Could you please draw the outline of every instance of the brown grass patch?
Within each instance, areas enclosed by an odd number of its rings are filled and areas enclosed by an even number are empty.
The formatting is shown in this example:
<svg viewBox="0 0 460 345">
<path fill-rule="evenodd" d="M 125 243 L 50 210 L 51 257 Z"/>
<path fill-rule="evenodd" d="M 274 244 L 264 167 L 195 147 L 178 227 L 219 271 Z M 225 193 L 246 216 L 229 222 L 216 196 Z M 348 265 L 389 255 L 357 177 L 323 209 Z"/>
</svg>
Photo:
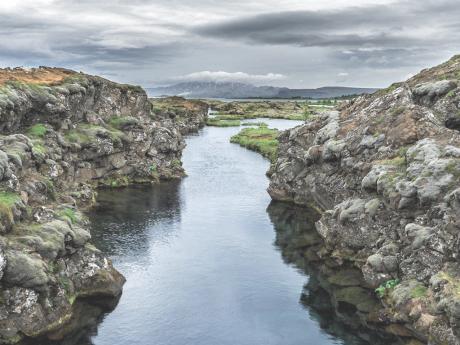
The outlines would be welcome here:
<svg viewBox="0 0 460 345">
<path fill-rule="evenodd" d="M 4 85 L 7 81 L 14 81 L 27 83 L 32 84 L 37 84 L 50 85 L 57 84 L 61 83 L 64 79 L 76 73 L 76 72 L 70 70 L 58 68 L 35 68 L 31 69 L 15 68 L 13 69 L 9 68 L 4 69 L 0 69 L 0 85 Z"/>
</svg>

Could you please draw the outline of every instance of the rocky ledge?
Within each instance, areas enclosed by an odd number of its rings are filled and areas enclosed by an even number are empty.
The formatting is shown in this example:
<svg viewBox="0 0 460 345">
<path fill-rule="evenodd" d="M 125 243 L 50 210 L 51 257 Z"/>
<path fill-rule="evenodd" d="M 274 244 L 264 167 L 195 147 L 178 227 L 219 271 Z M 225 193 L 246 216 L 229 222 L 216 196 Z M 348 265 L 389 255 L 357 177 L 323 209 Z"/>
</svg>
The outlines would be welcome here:
<svg viewBox="0 0 460 345">
<path fill-rule="evenodd" d="M 118 298 L 125 279 L 91 242 L 86 219 L 78 209 L 92 205 L 95 195 L 95 187 L 102 186 L 116 187 L 133 183 L 148 183 L 184 176 L 180 155 L 185 145 L 181 135 L 204 125 L 207 115 L 207 104 L 177 98 L 170 100 L 150 100 L 140 87 L 118 84 L 98 77 L 63 69 L 41 67 L 37 69 L 0 69 L 0 343 L 16 343 L 26 338 L 40 336 L 63 327 L 73 316 L 73 306 L 76 300 L 96 297 L 99 303 L 107 297 Z"/>
<path fill-rule="evenodd" d="M 272 165 L 269 192 L 273 199 L 288 201 L 313 207 L 320 211 L 322 217 L 316 224 L 316 229 L 325 242 L 327 251 L 319 254 L 333 258 L 340 264 L 353 265 L 361 270 L 366 288 L 375 289 L 382 302 L 378 311 L 361 316 L 363 325 L 375 325 L 402 338 L 416 338 L 423 343 L 438 344 L 460 344 L 460 265 L 459 261 L 460 201 L 460 56 L 456 56 L 444 64 L 424 71 L 405 82 L 393 85 L 372 95 L 362 96 L 339 109 L 317 117 L 303 125 L 281 133 L 278 159 Z"/>
</svg>

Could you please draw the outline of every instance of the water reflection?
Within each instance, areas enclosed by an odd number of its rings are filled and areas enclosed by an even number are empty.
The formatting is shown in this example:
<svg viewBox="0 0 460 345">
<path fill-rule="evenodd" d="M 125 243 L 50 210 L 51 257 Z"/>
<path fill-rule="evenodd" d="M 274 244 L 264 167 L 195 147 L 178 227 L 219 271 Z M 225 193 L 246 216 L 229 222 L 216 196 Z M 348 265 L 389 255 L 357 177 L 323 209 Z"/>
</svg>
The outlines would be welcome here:
<svg viewBox="0 0 460 345">
<path fill-rule="evenodd" d="M 179 222 L 181 207 L 179 192 L 180 181 L 171 181 L 152 186 L 148 185 L 131 186 L 119 189 L 105 189 L 100 191 L 97 200 L 97 205 L 88 212 L 93 243 L 97 244 L 98 248 L 113 259 L 116 263 L 122 258 L 124 263 L 141 266 L 147 263 L 149 249 L 152 243 L 164 241 L 173 235 L 173 227 L 166 225 L 175 222 Z M 97 336 L 99 326 L 118 304 L 119 300 L 99 297 L 91 300 L 78 299 L 73 306 L 73 315 L 70 321 L 57 331 L 46 335 L 41 339 L 32 339 L 27 341 L 22 345 L 90 345 L 94 344 L 92 339 Z M 151 231 L 154 226 L 156 231 Z M 157 226 L 159 222 L 162 226 Z"/>
<path fill-rule="evenodd" d="M 97 299 L 78 299 L 73 306 L 73 313 L 71 318 L 59 329 L 40 338 L 26 339 L 19 345 L 93 345 L 91 338 L 97 335 L 98 327 L 103 321 L 106 315 L 113 311 L 119 302 L 119 298 L 100 297 Z"/>
<path fill-rule="evenodd" d="M 112 258 L 119 256 L 125 257 L 131 253 L 136 253 L 138 257 L 142 257 L 148 250 L 151 244 L 148 229 L 152 227 L 159 222 L 170 221 L 179 222 L 181 207 L 179 193 L 180 181 L 171 181 L 152 186 L 146 185 L 132 186 L 120 189 L 113 189 L 101 190 L 98 196 L 96 207 L 92 208 L 89 214 L 91 221 L 91 231 L 93 243 L 97 243 L 99 249 Z M 157 232 L 157 240 L 161 241 L 172 234 L 167 231 Z"/>
<path fill-rule="evenodd" d="M 120 303 L 112 313 L 103 317 L 87 315 L 93 322 L 82 321 L 86 333 L 79 341 L 65 340 L 58 344 L 73 345 L 133 345 L 329 345 L 394 344 L 363 328 L 356 321 L 375 302 L 367 297 L 368 291 L 359 290 L 360 276 L 353 270 L 338 269 L 334 263 L 320 260 L 322 243 L 313 227 L 316 216 L 292 205 L 272 203 L 266 213 L 270 199 L 266 192 L 268 161 L 257 154 L 230 143 L 228 139 L 239 131 L 238 127 L 208 128 L 202 130 L 199 136 L 189 136 L 183 159 L 189 177 L 179 182 L 165 183 L 150 187 L 146 186 L 100 191 L 97 206 L 90 215 L 94 244 L 113 259 L 116 268 L 124 274 L 127 280 Z M 285 120 L 269 120 L 271 127 L 285 128 L 295 124 Z M 71 338 L 76 339 L 82 334 L 75 331 Z"/>
<path fill-rule="evenodd" d="M 384 333 L 374 331 L 371 323 L 373 315 L 379 312 L 380 305 L 370 290 L 363 288 L 364 284 L 361 273 L 358 269 L 347 266 L 340 266 L 332 260 L 320 258 L 324 250 L 322 241 L 313 224 L 319 218 L 315 211 L 280 202 L 272 202 L 267 210 L 276 232 L 275 246 L 279 248 L 284 262 L 297 268 L 310 277 L 304 286 L 300 296 L 300 302 L 309 314 L 311 319 L 316 320 L 322 330 L 331 335 L 343 340 L 346 345 L 382 344 L 396 344 L 403 341 Z"/>
</svg>

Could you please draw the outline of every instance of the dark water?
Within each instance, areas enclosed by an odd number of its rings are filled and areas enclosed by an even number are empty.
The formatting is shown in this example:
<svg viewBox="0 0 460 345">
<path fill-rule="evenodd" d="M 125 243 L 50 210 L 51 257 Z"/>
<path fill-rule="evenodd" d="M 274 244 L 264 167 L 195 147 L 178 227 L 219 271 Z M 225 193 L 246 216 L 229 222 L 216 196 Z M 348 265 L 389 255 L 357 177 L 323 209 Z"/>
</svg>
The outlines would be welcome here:
<svg viewBox="0 0 460 345">
<path fill-rule="evenodd" d="M 271 203 L 266 190 L 268 183 L 265 173 L 269 163 L 260 156 L 229 142 L 229 137 L 237 132 L 238 128 L 208 128 L 202 130 L 199 135 L 189 137 L 183 159 L 188 177 L 182 181 L 165 183 L 151 187 L 146 186 L 102 191 L 99 197 L 99 206 L 91 215 L 93 239 L 96 245 L 113 259 L 115 266 L 128 278 L 120 302 L 113 312 L 97 320 L 98 325 L 88 329 L 79 344 L 112 345 L 292 345 L 366 344 L 377 343 L 377 336 L 364 332 L 351 322 L 347 324 L 335 315 L 327 289 L 323 288 L 316 270 L 309 267 L 304 245 L 305 238 L 315 236 L 312 226 L 315 216 L 304 210 L 281 204 Z M 297 123 L 283 120 L 269 120 L 271 126 L 285 128 Z"/>
</svg>

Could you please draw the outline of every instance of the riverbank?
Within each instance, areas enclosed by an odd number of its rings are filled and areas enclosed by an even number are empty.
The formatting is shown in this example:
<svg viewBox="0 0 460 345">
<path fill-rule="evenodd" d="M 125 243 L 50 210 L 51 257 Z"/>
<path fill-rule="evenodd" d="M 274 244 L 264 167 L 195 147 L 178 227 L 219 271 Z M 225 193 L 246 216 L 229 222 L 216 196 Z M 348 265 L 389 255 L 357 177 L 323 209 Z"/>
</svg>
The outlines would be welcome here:
<svg viewBox="0 0 460 345">
<path fill-rule="evenodd" d="M 12 69 L 2 70 L 2 75 L 10 75 L 0 86 L 0 271 L 0 343 L 17 343 L 24 338 L 37 337 L 64 327 L 73 319 L 75 302 L 80 299 L 108 297 L 118 299 L 125 279 L 101 252 L 91 244 L 87 220 L 80 211 L 93 204 L 98 186 L 117 187 L 134 183 L 155 183 L 161 180 L 177 178 L 184 176 L 181 160 L 182 151 L 185 146 L 181 133 L 192 131 L 203 125 L 207 116 L 207 104 L 175 99 L 173 107 L 163 103 L 160 110 L 154 110 L 142 88 L 114 83 L 102 78 L 62 69 L 41 68 L 32 70 Z M 113 307 L 112 303 L 107 303 L 107 308 Z"/>
<path fill-rule="evenodd" d="M 393 85 L 372 95 L 360 97 L 337 111 L 330 112 L 280 135 L 278 160 L 272 165 L 269 192 L 273 199 L 287 201 L 317 208 L 323 214 L 315 227 L 326 243 L 327 251 L 324 255 L 335 259 L 338 264 L 351 264 L 363 273 L 365 287 L 376 290 L 381 299 L 382 312 L 362 321 L 365 327 L 369 322 L 380 324 L 380 328 L 402 337 L 413 337 L 424 343 L 457 345 L 460 339 L 458 306 L 460 302 L 457 292 L 459 284 L 458 241 L 460 218 L 459 198 L 460 170 L 460 133 L 456 124 L 458 111 L 460 58 L 456 56 L 444 64 L 424 71 L 405 82 Z"/>
<path fill-rule="evenodd" d="M 310 308 L 304 295 L 299 303 L 305 285 L 310 279 L 305 273 L 282 259 L 290 253 L 283 248 L 282 238 L 289 242 L 289 248 L 304 248 L 304 237 L 310 236 L 303 226 L 312 224 L 315 219 L 305 212 L 299 212 L 297 218 L 283 208 L 277 206 L 266 209 L 271 200 L 266 192 L 268 181 L 265 174 L 270 162 L 256 154 L 229 142 L 229 138 L 238 132 L 238 128 L 205 127 L 196 135 L 189 136 L 183 158 L 188 177 L 180 181 L 163 183 L 147 188 L 130 187 L 119 191 L 106 190 L 100 193 L 97 206 L 89 213 L 94 243 L 113 259 L 114 265 L 128 278 L 118 307 L 97 324 L 97 332 L 87 333 L 88 341 L 98 345 L 129 345 L 135 341 L 138 345 L 163 344 L 197 344 L 204 345 L 227 344 L 251 345 L 261 343 L 292 345 L 313 342 L 318 345 L 346 344 L 365 345 L 367 339 L 380 345 L 374 334 L 344 324 L 330 314 L 330 302 Z M 266 120 L 268 125 L 282 130 L 303 123 L 283 120 Z M 318 287 L 310 298 L 326 302 L 327 298 Z M 290 221 L 298 236 L 282 229 L 284 222 Z"/>
</svg>

